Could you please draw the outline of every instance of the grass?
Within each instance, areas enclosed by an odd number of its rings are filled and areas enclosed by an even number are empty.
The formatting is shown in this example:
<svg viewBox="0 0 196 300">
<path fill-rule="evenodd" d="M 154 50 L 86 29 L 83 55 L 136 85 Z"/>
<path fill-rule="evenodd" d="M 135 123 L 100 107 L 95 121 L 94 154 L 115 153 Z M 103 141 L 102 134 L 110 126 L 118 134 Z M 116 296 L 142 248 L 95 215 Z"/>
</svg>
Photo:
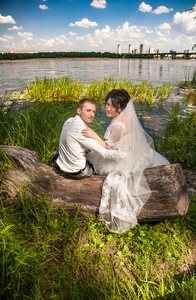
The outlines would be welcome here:
<svg viewBox="0 0 196 300">
<path fill-rule="evenodd" d="M 1 282 L 0 295 L 6 299 L 187 299 L 194 299 L 196 284 L 194 270 L 189 272 L 181 272 L 180 266 L 187 263 L 193 248 L 191 244 L 191 239 L 194 235 L 195 226 L 194 215 L 196 211 L 196 205 L 192 206 L 187 216 L 154 224 L 141 224 L 121 235 L 109 233 L 100 221 L 95 222 L 90 218 L 83 217 L 79 211 L 75 216 L 67 214 L 64 209 L 52 210 L 50 199 L 44 198 L 38 200 L 19 196 L 6 207 L 1 197 L 0 245 L 1 259 L 0 266 Z"/>
<path fill-rule="evenodd" d="M 120 235 L 108 232 L 101 222 L 86 218 L 79 212 L 75 215 L 69 215 L 63 207 L 55 210 L 52 209 L 52 199 L 48 199 L 46 194 L 41 199 L 22 197 L 20 193 L 11 201 L 7 198 L 2 184 L 4 170 L 10 168 L 10 161 L 1 152 L 0 171 L 0 180 L 1 184 L 0 199 L 0 299 L 94 299 L 122 300 L 120 299 L 171 299 L 188 300 L 196 299 L 195 256 L 195 230 L 196 198 L 193 194 L 189 211 L 186 216 L 154 223 L 142 223 L 130 230 Z M 54 150 L 58 149 L 58 142 L 62 126 L 66 118 L 75 115 L 76 107 L 76 102 L 72 102 L 68 99 L 57 101 L 53 99 L 49 101 L 41 101 L 18 103 L 17 101 L 3 102 L 0 109 L 0 144 L 21 146 L 35 151 L 39 159 L 48 164 Z M 184 118 L 180 117 L 179 108 L 176 104 L 172 109 L 170 121 L 166 128 L 162 139 L 156 145 L 160 153 L 167 155 L 172 161 L 195 166 L 196 117 L 194 112 Z M 89 92 L 94 97 L 101 103 L 101 98 L 110 86 L 128 88 L 132 89 L 132 95 L 145 95 L 141 101 L 135 96 L 135 105 L 149 107 L 146 101 L 149 92 L 154 98 L 159 87 L 155 86 L 151 87 L 144 82 L 138 87 L 135 83 L 130 85 L 125 81 L 118 82 L 108 79 L 99 83 L 100 90 L 96 88 L 96 82 L 85 88 L 85 93 Z M 98 114 L 92 127 L 103 136 L 106 121 L 101 109 L 98 109 Z M 162 98 L 166 97 L 166 88 L 162 88 Z M 164 101 L 160 104 L 164 107 Z"/>
</svg>

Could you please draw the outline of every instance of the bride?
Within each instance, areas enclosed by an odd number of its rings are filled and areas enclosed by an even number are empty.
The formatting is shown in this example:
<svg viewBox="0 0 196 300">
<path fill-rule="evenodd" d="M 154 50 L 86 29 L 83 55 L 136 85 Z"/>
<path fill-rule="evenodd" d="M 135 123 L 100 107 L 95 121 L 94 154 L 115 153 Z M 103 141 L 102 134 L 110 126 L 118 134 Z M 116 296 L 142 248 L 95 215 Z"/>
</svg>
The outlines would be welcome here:
<svg viewBox="0 0 196 300">
<path fill-rule="evenodd" d="M 108 149 L 114 149 L 125 153 L 125 157 L 116 161 L 103 158 L 96 153 L 91 151 L 87 155 L 87 159 L 93 164 L 95 171 L 98 175 L 107 175 L 103 185 L 102 196 L 99 211 L 103 223 L 111 232 L 118 233 L 123 233 L 137 224 L 137 217 L 141 209 L 148 199 L 150 195 L 151 191 L 144 175 L 144 170 L 151 167 L 169 164 L 169 161 L 163 156 L 154 150 L 154 144 L 152 139 L 142 127 L 136 114 L 133 103 L 127 91 L 123 89 L 114 89 L 108 93 L 105 100 L 106 104 L 105 110 L 107 116 L 113 118 L 105 133 L 103 141 L 89 126 L 82 131 L 84 136 L 93 138 L 99 142 L 104 147 Z"/>
</svg>

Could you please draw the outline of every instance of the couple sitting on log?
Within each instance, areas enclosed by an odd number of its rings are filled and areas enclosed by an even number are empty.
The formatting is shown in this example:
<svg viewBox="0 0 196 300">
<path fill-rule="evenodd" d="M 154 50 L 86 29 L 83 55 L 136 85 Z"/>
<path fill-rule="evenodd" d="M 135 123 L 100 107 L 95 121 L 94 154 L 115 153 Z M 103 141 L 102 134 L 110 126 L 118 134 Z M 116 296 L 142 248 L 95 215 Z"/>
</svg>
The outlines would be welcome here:
<svg viewBox="0 0 196 300">
<path fill-rule="evenodd" d="M 107 94 L 105 101 L 105 105 L 106 116 L 113 118 L 105 133 L 103 140 L 91 129 L 86 125 L 93 121 L 95 115 L 96 109 L 95 103 L 91 100 L 87 99 L 82 99 L 78 104 L 76 116 L 67 120 L 64 124 L 62 130 L 59 143 L 59 152 L 53 158 L 51 162 L 51 166 L 58 168 L 63 176 L 70 178 L 75 179 L 82 179 L 95 174 L 102 175 L 107 175 L 103 185 L 101 202 L 99 210 L 102 221 L 109 230 L 116 233 L 121 233 L 137 225 L 137 217 L 141 209 L 148 199 L 150 195 L 151 191 L 144 175 L 144 170 L 151 167 L 170 164 L 167 159 L 155 151 L 153 140 L 142 127 L 135 112 L 134 106 L 127 91 L 123 89 L 114 89 Z"/>
</svg>

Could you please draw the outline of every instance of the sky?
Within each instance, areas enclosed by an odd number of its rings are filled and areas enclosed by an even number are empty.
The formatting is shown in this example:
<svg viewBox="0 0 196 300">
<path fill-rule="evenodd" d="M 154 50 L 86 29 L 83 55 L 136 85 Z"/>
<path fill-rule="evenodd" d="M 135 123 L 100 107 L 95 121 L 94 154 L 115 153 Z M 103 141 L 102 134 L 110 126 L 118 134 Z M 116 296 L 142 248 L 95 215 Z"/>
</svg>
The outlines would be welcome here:
<svg viewBox="0 0 196 300">
<path fill-rule="evenodd" d="M 172 50 L 179 52 L 183 52 L 187 50 L 193 51 L 192 47 L 196 42 L 196 5 L 195 1 L 185 0 L 148 0 L 143 1 L 121 0 L 31 0 L 0 0 L 0 52 L 7 52 L 14 50 L 21 52 L 41 52 L 66 51 L 89 52 L 93 51 L 98 52 L 117 52 L 117 45 L 120 44 L 120 51 L 123 53 L 128 53 L 130 43 L 131 50 L 136 49 L 139 51 L 139 45 L 143 44 L 144 52 L 151 48 L 158 49 L 162 52 L 168 52 Z M 191 13 L 187 11 L 194 7 L 195 11 Z"/>
</svg>

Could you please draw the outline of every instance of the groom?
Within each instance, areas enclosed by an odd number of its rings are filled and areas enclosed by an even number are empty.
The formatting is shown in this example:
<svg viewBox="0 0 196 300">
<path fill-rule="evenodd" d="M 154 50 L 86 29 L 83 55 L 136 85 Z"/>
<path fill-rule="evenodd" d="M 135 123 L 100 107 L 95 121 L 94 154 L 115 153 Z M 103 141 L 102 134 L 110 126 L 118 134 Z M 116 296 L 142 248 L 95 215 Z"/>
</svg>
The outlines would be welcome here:
<svg viewBox="0 0 196 300">
<path fill-rule="evenodd" d="M 114 159 L 113 160 L 117 159 L 117 150 L 108 150 L 103 147 L 94 139 L 86 137 L 82 134 L 82 130 L 86 128 L 88 124 L 92 122 L 94 118 L 96 110 L 95 104 L 92 100 L 88 99 L 83 99 L 78 103 L 77 110 L 77 115 L 74 117 L 68 119 L 64 124 L 61 133 L 59 144 L 59 153 L 58 157 L 55 162 L 60 170 L 62 175 L 64 175 L 69 178 L 76 179 L 81 179 L 89 177 L 94 174 L 95 174 L 93 166 L 86 158 L 86 151 L 91 150 L 97 153 L 104 158 Z M 50 165 L 54 167 L 54 159 L 52 164 Z"/>
</svg>

